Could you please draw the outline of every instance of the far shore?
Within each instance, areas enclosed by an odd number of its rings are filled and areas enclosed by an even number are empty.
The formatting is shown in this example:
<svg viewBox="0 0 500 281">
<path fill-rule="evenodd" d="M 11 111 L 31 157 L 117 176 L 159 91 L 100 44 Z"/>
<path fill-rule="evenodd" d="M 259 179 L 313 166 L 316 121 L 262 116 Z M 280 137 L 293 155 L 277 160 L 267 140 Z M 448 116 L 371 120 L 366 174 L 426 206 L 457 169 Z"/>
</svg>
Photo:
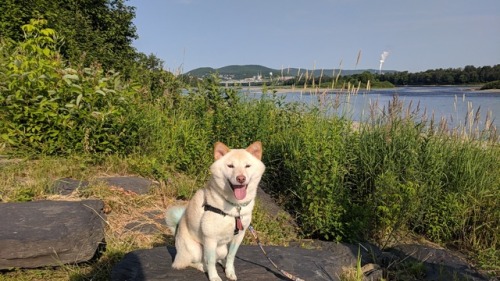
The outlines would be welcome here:
<svg viewBox="0 0 500 281">
<path fill-rule="evenodd" d="M 242 87 L 242 89 L 251 92 L 255 92 L 262 91 L 265 87 L 268 93 L 273 93 L 271 92 L 280 93 L 298 92 L 307 93 L 314 93 L 321 94 L 326 92 L 331 93 L 331 92 L 340 93 L 348 93 L 347 89 L 339 89 L 311 87 L 303 88 L 305 87 L 271 87 L 253 86 L 248 87 Z M 380 90 L 385 90 L 396 89 L 402 87 L 460 87 L 467 88 L 467 91 L 471 91 L 489 93 L 500 93 L 500 89 L 489 89 L 481 90 L 479 86 L 470 86 L 448 85 L 432 85 L 420 86 L 408 85 L 406 86 L 397 86 L 393 88 L 373 88 L 369 91 Z M 366 88 L 360 88 L 359 91 L 362 92 L 367 92 Z"/>
<path fill-rule="evenodd" d="M 482 90 L 479 88 L 475 89 L 473 89 L 481 92 L 494 93 L 500 93 L 500 89 L 486 89 Z"/>
</svg>

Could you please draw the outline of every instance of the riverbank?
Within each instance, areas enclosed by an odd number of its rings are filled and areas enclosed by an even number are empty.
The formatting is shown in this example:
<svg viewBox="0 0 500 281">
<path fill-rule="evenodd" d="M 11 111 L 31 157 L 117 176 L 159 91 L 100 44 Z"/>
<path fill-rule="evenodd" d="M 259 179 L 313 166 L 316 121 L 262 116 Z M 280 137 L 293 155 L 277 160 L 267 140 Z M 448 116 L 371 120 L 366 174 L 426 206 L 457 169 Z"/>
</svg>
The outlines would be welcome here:
<svg viewBox="0 0 500 281">
<path fill-rule="evenodd" d="M 477 88 L 479 89 L 474 89 L 480 92 L 487 93 L 495 93 L 500 94 L 500 89 L 483 89 Z"/>
<path fill-rule="evenodd" d="M 270 87 L 253 86 L 249 87 L 243 87 L 241 88 L 243 92 L 258 93 L 262 93 L 263 90 L 265 90 L 269 93 L 278 93 L 282 94 L 287 93 L 305 93 L 309 94 L 314 93 L 320 94 L 327 93 L 348 93 L 347 89 L 338 89 L 314 87 Z M 393 88 L 371 88 L 373 89 L 360 88 L 359 91 L 364 93 L 367 92 L 385 90 L 392 90 L 396 91 L 399 89 L 407 88 L 411 87 L 416 88 L 449 88 L 451 87 L 460 88 L 467 92 L 494 93 L 500 93 L 500 89 L 481 89 L 481 86 L 456 86 L 452 85 L 446 86 L 417 86 L 407 85 L 405 86 L 397 86 Z"/>
</svg>

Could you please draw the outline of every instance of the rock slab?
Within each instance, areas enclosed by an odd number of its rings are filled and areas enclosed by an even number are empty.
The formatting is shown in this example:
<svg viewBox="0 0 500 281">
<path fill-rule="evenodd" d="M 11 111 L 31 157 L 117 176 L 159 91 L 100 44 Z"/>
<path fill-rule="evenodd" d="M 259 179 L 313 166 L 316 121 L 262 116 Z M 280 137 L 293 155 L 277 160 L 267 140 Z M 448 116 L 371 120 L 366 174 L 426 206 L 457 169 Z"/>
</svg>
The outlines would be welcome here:
<svg viewBox="0 0 500 281">
<path fill-rule="evenodd" d="M 425 266 L 425 280 L 460 280 L 483 281 L 488 281 L 487 277 L 482 275 L 468 264 L 464 259 L 444 249 L 438 249 L 416 244 L 408 244 L 404 245 L 397 245 L 389 251 L 408 262 L 419 263 L 423 263 Z"/>
<path fill-rule="evenodd" d="M 68 195 L 75 191 L 78 188 L 84 188 L 88 187 L 89 183 L 88 181 L 83 181 L 70 178 L 62 178 L 57 180 L 56 180 L 53 185 L 53 191 L 55 194 L 64 195 Z"/>
<path fill-rule="evenodd" d="M 339 253 L 333 253 L 328 251 L 314 250 L 292 247 L 265 247 L 268 256 L 282 269 L 301 278 L 309 281 L 322 280 L 340 280 L 338 275 L 342 270 L 342 266 L 353 266 L 356 262 L 357 249 L 352 249 L 343 245 L 339 244 Z M 142 281 L 173 280 L 177 281 L 198 280 L 209 280 L 206 274 L 192 268 L 177 270 L 172 269 L 171 265 L 176 253 L 175 247 L 170 246 L 141 250 L 137 250 L 129 253 L 112 269 L 111 281 L 123 281 L 127 280 Z M 274 280 L 287 280 L 265 257 L 258 246 L 250 246 L 242 245 L 238 251 L 235 263 L 236 272 L 239 281 L 251 280 L 255 281 Z M 226 280 L 222 266 L 216 265 L 221 279 Z"/>
<path fill-rule="evenodd" d="M 297 247 L 276 247 L 266 246 L 265 249 L 271 259 L 282 269 L 306 281 L 333 280 L 339 280 L 346 269 L 355 269 L 359 249 L 357 245 L 333 243 L 325 244 L 328 249 L 316 250 L 305 249 Z M 176 281 L 199 280 L 208 280 L 208 275 L 192 268 L 177 270 L 172 269 L 171 265 L 176 253 L 175 246 L 165 246 L 151 249 L 136 250 L 126 254 L 122 260 L 113 267 L 111 275 L 111 281 L 154 281 L 165 280 Z M 398 248 L 398 252 L 394 254 L 395 259 L 399 254 L 404 255 L 398 263 L 405 261 L 423 265 L 425 269 L 422 276 L 417 280 L 457 280 L 488 281 L 487 277 L 483 276 L 473 269 L 464 264 L 453 255 L 445 251 L 423 248 L 409 245 Z M 258 281 L 271 280 L 289 280 L 280 273 L 265 257 L 258 246 L 242 245 L 239 250 L 235 262 L 236 273 L 239 281 L 252 280 Z M 384 275 L 384 270 L 372 259 L 381 260 L 380 250 L 373 248 L 371 253 L 361 250 L 361 262 L 363 266 L 364 280 L 380 280 Z M 222 266 L 216 265 L 221 279 L 226 280 Z"/>
<path fill-rule="evenodd" d="M 121 177 L 107 177 L 97 178 L 96 181 L 103 182 L 110 186 L 118 187 L 119 188 L 123 188 L 124 190 L 133 192 L 140 195 L 148 194 L 151 187 L 156 186 L 153 182 L 147 179 L 139 177 L 129 176 L 125 176 Z"/>
<path fill-rule="evenodd" d="M 104 203 L 99 200 L 85 200 L 83 201 L 39 201 L 20 203 L 0 203 L 0 269 L 23 268 L 33 268 L 78 263 L 91 260 L 104 246 L 104 224 L 105 216 L 103 212 Z"/>
</svg>

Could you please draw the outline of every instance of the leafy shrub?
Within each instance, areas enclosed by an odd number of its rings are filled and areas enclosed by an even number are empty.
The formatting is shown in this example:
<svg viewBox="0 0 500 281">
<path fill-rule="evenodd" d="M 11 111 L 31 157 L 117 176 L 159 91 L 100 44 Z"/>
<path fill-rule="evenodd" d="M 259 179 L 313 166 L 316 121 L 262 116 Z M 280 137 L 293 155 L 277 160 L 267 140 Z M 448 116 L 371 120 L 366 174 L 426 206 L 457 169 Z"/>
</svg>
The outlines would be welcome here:
<svg viewBox="0 0 500 281">
<path fill-rule="evenodd" d="M 47 23 L 43 20 L 34 20 L 22 27 L 25 34 L 25 40 L 19 43 L 9 42 L 2 42 L 1 69 L 3 73 L 0 83 L 2 93 L 0 98 L 1 134 L 2 139 L 12 146 L 46 154 L 53 154 L 79 152 L 128 152 L 137 139 L 137 123 L 135 125 L 133 101 L 135 90 L 123 82 L 117 73 L 104 74 L 102 69 L 97 65 L 88 68 L 78 69 L 67 68 L 57 52 L 57 35 L 54 30 L 42 27 Z"/>
<path fill-rule="evenodd" d="M 371 85 L 371 88 L 394 88 L 395 86 L 391 82 L 387 81 L 373 81 Z"/>
<path fill-rule="evenodd" d="M 500 80 L 495 81 L 489 82 L 482 86 L 481 89 L 481 90 L 494 89 L 500 89 Z"/>
<path fill-rule="evenodd" d="M 305 234 L 328 239 L 340 240 L 353 234 L 347 220 L 350 203 L 348 197 L 350 192 L 346 187 L 346 176 L 349 172 L 350 164 L 348 141 L 350 134 L 346 122 L 334 119 L 325 119 L 318 115 L 296 117 L 295 124 L 290 124 L 286 131 L 280 132 L 279 140 L 284 150 L 281 155 L 274 156 L 283 158 L 283 170 L 274 172 L 279 175 L 276 179 L 281 183 L 273 182 L 272 186 L 281 186 L 286 182 L 287 189 L 279 192 L 291 192 L 295 195 L 287 200 L 288 205 L 297 215 Z"/>
</svg>

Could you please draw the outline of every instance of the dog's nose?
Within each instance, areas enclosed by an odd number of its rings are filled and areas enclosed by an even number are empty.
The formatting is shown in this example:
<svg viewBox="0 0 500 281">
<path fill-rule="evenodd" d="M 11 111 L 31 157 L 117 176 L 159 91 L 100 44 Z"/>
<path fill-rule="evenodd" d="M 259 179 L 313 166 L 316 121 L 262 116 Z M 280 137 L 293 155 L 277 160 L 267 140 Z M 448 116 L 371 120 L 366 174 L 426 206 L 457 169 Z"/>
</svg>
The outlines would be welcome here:
<svg viewBox="0 0 500 281">
<path fill-rule="evenodd" d="M 243 175 L 238 175 L 236 178 L 239 183 L 244 183 L 246 179 L 247 178 Z"/>
</svg>

